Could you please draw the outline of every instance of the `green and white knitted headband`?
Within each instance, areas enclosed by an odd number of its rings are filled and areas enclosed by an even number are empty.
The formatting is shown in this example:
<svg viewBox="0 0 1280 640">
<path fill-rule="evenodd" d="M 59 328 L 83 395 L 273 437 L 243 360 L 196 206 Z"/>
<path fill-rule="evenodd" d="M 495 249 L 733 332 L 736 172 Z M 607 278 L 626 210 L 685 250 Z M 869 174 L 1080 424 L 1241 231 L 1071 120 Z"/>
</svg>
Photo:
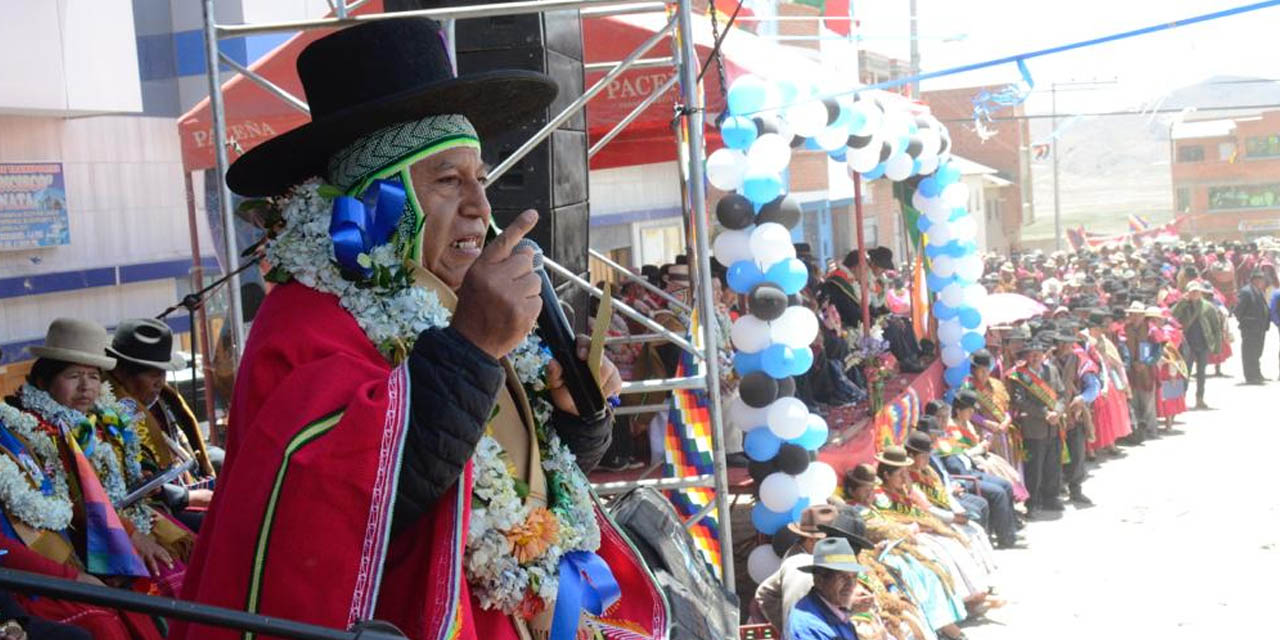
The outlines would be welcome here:
<svg viewBox="0 0 1280 640">
<path fill-rule="evenodd" d="M 425 216 L 413 190 L 409 167 L 421 160 L 447 150 L 460 147 L 480 149 L 480 142 L 474 127 L 465 116 L 453 114 L 428 116 L 418 120 L 391 125 L 364 136 L 336 153 L 329 159 L 327 175 L 330 183 L 350 195 L 362 193 L 373 180 L 398 177 L 406 192 L 406 215 L 402 216 L 396 235 L 405 256 L 416 256 L 418 236 L 425 221 Z"/>
</svg>

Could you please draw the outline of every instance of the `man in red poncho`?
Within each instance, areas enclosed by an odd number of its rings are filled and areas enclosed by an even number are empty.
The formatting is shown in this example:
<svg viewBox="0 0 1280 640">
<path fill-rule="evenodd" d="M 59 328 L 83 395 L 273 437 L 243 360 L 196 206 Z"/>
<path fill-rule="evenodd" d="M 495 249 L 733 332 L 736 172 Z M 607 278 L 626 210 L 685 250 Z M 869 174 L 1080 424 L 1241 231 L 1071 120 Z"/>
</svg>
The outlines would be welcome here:
<svg viewBox="0 0 1280 640">
<path fill-rule="evenodd" d="M 272 197 L 252 204 L 271 229 L 266 254 L 276 286 L 259 311 L 237 376 L 223 472 L 188 572 L 183 598 L 338 628 L 374 618 L 392 622 L 413 639 L 568 640 L 577 636 L 665 638 L 668 624 L 664 601 L 640 556 L 598 508 L 582 470 L 594 466 L 608 446 L 613 418 L 580 419 L 556 363 L 531 332 L 541 304 L 531 253 L 514 248 L 538 217 L 528 210 L 486 247 L 490 216 L 480 138 L 518 125 L 554 99 L 556 87 L 545 75 L 514 70 L 454 78 L 438 26 L 426 19 L 376 21 L 337 32 L 308 45 L 297 62 L 314 120 L 249 151 L 228 171 L 228 185 L 242 195 Z M 175 629 L 176 638 L 233 638 L 239 633 L 191 625 Z M 599 371 L 605 396 L 621 387 L 615 367 L 605 359 Z"/>
</svg>

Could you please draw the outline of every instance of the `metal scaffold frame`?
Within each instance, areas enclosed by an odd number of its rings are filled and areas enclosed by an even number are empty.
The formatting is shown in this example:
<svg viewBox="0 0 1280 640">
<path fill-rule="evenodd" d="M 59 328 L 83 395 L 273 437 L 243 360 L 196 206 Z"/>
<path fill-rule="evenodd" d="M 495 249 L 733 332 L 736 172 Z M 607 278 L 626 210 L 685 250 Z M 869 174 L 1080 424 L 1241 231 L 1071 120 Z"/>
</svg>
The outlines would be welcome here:
<svg viewBox="0 0 1280 640">
<path fill-rule="evenodd" d="M 624 385 L 624 394 L 680 389 L 705 389 L 713 441 L 714 474 L 693 477 L 606 483 L 596 488 L 603 495 L 615 494 L 646 485 L 663 489 L 712 486 L 717 493 L 714 505 L 719 521 L 723 583 L 731 590 L 735 584 L 730 503 L 720 399 L 717 327 L 710 261 L 709 225 L 703 169 L 704 150 L 704 108 L 698 80 L 700 66 L 693 37 L 691 0 L 664 2 L 625 0 L 532 0 L 390 13 L 350 14 L 369 0 L 328 0 L 335 17 L 265 24 L 217 25 L 213 0 L 202 0 L 206 62 L 214 140 L 224 142 L 214 145 L 219 194 L 219 213 L 223 223 L 225 262 L 231 268 L 241 260 L 235 236 L 235 215 L 225 177 L 230 164 L 227 147 L 235 148 L 235 141 L 228 138 L 220 63 L 225 64 L 297 110 L 310 112 L 305 102 L 218 51 L 219 39 L 261 34 L 339 28 L 371 21 L 422 16 L 442 22 L 452 37 L 452 24 L 458 19 L 576 10 L 584 17 L 670 11 L 670 21 L 619 62 L 586 65 L 591 71 L 609 70 L 489 173 L 489 184 L 495 184 L 500 177 L 627 69 L 673 65 L 676 73 L 589 149 L 589 157 L 596 154 L 672 87 L 679 86 L 680 97 L 675 130 L 684 132 L 679 155 L 685 198 L 686 227 L 692 235 L 690 263 L 695 272 L 692 307 L 657 291 L 683 313 L 696 312 L 700 320 L 701 348 L 616 299 L 612 307 L 653 333 L 643 336 L 648 340 L 665 340 L 692 354 L 703 366 L 703 376 L 629 382 Z M 229 306 L 233 358 L 238 362 L 244 338 L 238 277 L 231 277 Z M 579 275 L 548 259 L 544 264 L 567 282 L 598 297 L 604 293 Z M 642 58 L 667 35 L 672 37 L 672 55 L 660 58 Z M 622 266 L 593 251 L 589 255 L 633 280 L 639 281 Z M 712 511 L 709 507 L 686 521 L 688 527 Z"/>
</svg>

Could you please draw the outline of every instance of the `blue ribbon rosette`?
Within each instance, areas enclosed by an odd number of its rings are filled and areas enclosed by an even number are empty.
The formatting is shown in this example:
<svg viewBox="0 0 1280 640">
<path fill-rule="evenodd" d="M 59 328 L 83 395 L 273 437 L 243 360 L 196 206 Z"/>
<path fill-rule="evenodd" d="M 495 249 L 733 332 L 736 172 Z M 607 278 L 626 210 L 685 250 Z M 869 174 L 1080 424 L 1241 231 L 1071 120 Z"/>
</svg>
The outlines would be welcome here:
<svg viewBox="0 0 1280 640">
<path fill-rule="evenodd" d="M 370 277 L 374 273 L 368 255 L 374 248 L 387 242 L 397 226 L 402 215 L 406 197 L 404 187 L 392 181 L 380 179 L 374 181 L 359 197 L 339 196 L 333 200 L 329 233 L 333 242 L 335 258 L 344 270 Z"/>
</svg>

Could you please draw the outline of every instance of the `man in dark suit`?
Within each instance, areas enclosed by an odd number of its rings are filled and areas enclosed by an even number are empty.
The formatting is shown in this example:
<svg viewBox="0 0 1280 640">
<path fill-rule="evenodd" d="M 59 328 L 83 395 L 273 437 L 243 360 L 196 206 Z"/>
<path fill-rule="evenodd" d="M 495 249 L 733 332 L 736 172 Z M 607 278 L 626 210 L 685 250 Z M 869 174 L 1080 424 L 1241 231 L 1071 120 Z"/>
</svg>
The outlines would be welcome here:
<svg viewBox="0 0 1280 640">
<path fill-rule="evenodd" d="M 1249 285 L 1240 291 L 1239 299 L 1234 310 L 1242 338 L 1242 364 L 1246 384 L 1257 385 L 1263 384 L 1266 380 L 1261 374 L 1260 360 L 1270 323 L 1270 316 L 1265 291 L 1265 274 L 1258 269 L 1250 275 Z"/>
</svg>

